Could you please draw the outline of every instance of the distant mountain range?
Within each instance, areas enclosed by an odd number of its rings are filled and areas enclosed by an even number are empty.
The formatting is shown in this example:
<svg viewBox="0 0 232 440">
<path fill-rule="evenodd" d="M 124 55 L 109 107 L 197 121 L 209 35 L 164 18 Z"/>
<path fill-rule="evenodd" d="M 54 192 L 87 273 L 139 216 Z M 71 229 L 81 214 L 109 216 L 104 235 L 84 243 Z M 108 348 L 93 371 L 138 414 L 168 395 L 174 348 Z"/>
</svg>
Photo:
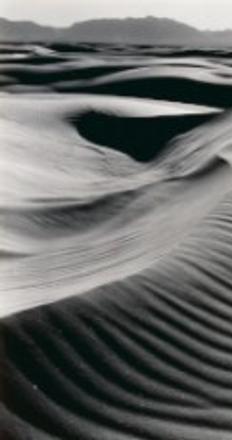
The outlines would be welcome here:
<svg viewBox="0 0 232 440">
<path fill-rule="evenodd" d="M 115 43 L 146 44 L 167 45 L 214 46 L 232 46 L 232 30 L 218 31 L 201 31 L 195 28 L 180 22 L 164 18 L 147 17 L 143 18 L 105 19 L 92 20 L 76 23 L 66 28 L 58 28 L 40 25 L 33 22 L 25 21 L 11 21 L 6 19 L 0 18 L 0 42 L 60 42 L 64 43 L 71 42 Z"/>
</svg>

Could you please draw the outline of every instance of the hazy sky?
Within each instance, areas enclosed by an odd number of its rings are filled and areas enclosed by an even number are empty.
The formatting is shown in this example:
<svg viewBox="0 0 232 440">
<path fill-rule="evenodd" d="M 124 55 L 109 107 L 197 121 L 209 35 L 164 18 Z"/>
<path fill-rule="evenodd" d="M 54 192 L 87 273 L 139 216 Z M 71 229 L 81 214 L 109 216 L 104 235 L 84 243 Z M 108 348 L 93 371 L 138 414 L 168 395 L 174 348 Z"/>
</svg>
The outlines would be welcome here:
<svg viewBox="0 0 232 440">
<path fill-rule="evenodd" d="M 149 15 L 154 15 L 158 17 L 168 17 L 177 19 L 201 28 L 217 29 L 228 28 L 232 28 L 232 0 L 0 0 L 0 16 L 15 19 L 27 19 L 36 21 L 42 23 L 64 26 L 74 22 L 91 18 L 110 17 L 121 17 L 130 16 L 135 17 Z"/>
</svg>

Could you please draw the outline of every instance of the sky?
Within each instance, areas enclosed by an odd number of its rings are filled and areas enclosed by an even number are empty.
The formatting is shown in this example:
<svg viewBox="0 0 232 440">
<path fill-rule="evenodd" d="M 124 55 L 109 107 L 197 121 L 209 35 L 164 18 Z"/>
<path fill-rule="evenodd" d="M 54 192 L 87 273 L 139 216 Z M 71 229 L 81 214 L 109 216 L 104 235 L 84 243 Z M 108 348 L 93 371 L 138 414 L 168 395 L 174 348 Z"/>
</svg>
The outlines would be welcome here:
<svg viewBox="0 0 232 440">
<path fill-rule="evenodd" d="M 0 0 L 0 16 L 15 20 L 32 20 L 44 24 L 49 24 L 57 26 L 66 26 L 76 22 L 92 18 L 113 17 L 141 17 L 151 15 L 158 17 L 167 17 L 182 21 L 186 23 L 202 29 L 221 29 L 232 28 L 232 0 Z"/>
</svg>

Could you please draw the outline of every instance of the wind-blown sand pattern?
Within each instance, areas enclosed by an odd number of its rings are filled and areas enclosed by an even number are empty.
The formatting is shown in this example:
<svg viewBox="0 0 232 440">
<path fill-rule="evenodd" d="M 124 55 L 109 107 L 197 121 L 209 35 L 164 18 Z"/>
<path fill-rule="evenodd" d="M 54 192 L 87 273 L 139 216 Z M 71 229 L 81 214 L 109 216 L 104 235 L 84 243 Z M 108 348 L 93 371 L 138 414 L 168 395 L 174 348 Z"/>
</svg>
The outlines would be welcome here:
<svg viewBox="0 0 232 440">
<path fill-rule="evenodd" d="M 1 357 L 0 374 L 0 438 L 11 440 L 53 440 L 130 440 L 134 439 L 181 440 L 232 440 L 232 262 L 231 258 L 232 224 L 232 140 L 232 54 L 228 51 L 196 51 L 145 47 L 93 45 L 67 46 L 12 45 L 0 46 L 1 78 L 0 140 L 1 156 L 0 214 L 1 222 L 0 253 L 1 257 L 0 310 Z"/>
</svg>

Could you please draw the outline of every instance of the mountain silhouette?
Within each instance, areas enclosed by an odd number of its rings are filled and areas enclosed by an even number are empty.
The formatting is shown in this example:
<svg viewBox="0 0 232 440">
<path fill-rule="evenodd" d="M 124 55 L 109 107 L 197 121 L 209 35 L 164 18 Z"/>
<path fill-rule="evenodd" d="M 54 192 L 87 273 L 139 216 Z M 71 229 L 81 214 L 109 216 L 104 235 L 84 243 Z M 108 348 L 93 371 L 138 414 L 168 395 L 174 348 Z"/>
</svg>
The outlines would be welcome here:
<svg viewBox="0 0 232 440">
<path fill-rule="evenodd" d="M 213 46 L 232 46 L 232 30 L 218 31 L 202 31 L 180 22 L 171 19 L 149 16 L 144 18 L 104 19 L 98 19 L 75 23 L 69 27 L 63 28 L 57 28 L 50 26 L 44 26 L 28 21 L 11 21 L 6 19 L 0 18 L 0 42 L 62 42 L 69 43 L 81 42 L 104 43 L 116 43 L 168 45 L 174 46 L 178 45 Z"/>
</svg>

